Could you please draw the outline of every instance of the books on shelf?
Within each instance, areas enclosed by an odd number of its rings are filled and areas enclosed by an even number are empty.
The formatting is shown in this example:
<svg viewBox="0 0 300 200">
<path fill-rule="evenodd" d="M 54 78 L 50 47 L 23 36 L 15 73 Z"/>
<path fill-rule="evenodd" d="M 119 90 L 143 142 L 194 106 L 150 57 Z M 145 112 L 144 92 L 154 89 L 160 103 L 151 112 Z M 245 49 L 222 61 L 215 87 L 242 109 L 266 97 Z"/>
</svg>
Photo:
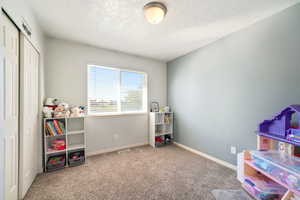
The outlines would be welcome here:
<svg viewBox="0 0 300 200">
<path fill-rule="evenodd" d="M 63 135 L 65 134 L 65 130 L 64 123 L 58 120 L 50 120 L 52 121 L 47 121 L 46 124 L 46 135 L 49 136 L 58 136 Z"/>
</svg>

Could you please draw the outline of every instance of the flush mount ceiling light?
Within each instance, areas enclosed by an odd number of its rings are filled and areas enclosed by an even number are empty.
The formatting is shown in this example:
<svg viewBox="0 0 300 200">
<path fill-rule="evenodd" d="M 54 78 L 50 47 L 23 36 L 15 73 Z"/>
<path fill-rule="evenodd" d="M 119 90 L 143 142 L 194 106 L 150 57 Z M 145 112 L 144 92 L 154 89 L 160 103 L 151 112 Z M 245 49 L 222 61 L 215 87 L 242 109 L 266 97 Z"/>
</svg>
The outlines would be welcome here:
<svg viewBox="0 0 300 200">
<path fill-rule="evenodd" d="M 151 3 L 147 3 L 144 7 L 144 13 L 146 18 L 149 23 L 153 24 L 157 24 L 161 22 L 164 18 L 167 12 L 167 9 L 165 5 L 159 2 L 149 2 Z"/>
</svg>

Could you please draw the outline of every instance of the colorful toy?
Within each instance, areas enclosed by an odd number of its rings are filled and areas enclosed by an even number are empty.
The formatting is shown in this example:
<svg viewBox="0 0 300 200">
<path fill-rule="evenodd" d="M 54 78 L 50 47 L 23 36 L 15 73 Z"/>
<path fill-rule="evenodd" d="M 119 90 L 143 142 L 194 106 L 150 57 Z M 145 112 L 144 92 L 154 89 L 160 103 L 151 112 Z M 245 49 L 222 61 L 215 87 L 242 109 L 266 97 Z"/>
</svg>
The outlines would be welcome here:
<svg viewBox="0 0 300 200">
<path fill-rule="evenodd" d="M 272 120 L 266 120 L 262 122 L 259 126 L 259 135 L 264 136 L 281 141 L 297 145 L 298 143 L 300 146 L 300 128 L 299 130 L 300 122 L 300 105 L 291 105 L 282 111 L 279 115 L 275 116 Z M 292 118 L 293 115 L 297 115 L 298 119 L 296 119 L 298 120 L 293 122 L 297 124 L 296 126 L 292 124 Z"/>
<path fill-rule="evenodd" d="M 54 117 L 57 118 L 69 117 L 70 115 L 70 111 L 66 109 L 64 105 L 60 105 L 56 107 L 54 111 Z"/>
</svg>

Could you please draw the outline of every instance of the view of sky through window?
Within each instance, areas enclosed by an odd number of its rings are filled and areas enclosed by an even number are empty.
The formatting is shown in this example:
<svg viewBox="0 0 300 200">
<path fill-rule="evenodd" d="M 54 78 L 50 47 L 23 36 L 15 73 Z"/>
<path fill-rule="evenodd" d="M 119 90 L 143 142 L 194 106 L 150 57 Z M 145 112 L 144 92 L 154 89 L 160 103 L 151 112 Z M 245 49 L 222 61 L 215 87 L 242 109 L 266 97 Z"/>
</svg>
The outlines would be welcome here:
<svg viewBox="0 0 300 200">
<path fill-rule="evenodd" d="M 142 111 L 145 107 L 145 97 L 146 93 L 145 88 L 146 78 L 144 73 L 134 72 L 116 69 L 102 67 L 90 65 L 88 69 L 88 95 L 89 113 L 96 113 L 119 112 L 127 112 Z"/>
</svg>

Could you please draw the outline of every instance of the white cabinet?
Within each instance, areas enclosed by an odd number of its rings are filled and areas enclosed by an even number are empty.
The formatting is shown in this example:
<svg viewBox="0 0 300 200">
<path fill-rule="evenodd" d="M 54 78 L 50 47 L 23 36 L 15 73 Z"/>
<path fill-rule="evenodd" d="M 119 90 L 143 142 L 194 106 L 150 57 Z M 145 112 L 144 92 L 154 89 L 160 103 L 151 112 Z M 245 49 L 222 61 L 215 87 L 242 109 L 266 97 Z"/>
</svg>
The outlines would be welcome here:
<svg viewBox="0 0 300 200">
<path fill-rule="evenodd" d="M 149 127 L 150 128 L 149 133 L 149 142 L 151 146 L 156 147 L 171 143 L 173 139 L 173 113 L 171 112 L 151 112 L 150 114 Z"/>
<path fill-rule="evenodd" d="M 45 118 L 44 121 L 44 171 L 47 172 L 52 171 L 70 166 L 76 166 L 85 163 L 85 150 L 86 146 L 85 127 L 85 117 L 71 117 L 69 118 Z"/>
</svg>

